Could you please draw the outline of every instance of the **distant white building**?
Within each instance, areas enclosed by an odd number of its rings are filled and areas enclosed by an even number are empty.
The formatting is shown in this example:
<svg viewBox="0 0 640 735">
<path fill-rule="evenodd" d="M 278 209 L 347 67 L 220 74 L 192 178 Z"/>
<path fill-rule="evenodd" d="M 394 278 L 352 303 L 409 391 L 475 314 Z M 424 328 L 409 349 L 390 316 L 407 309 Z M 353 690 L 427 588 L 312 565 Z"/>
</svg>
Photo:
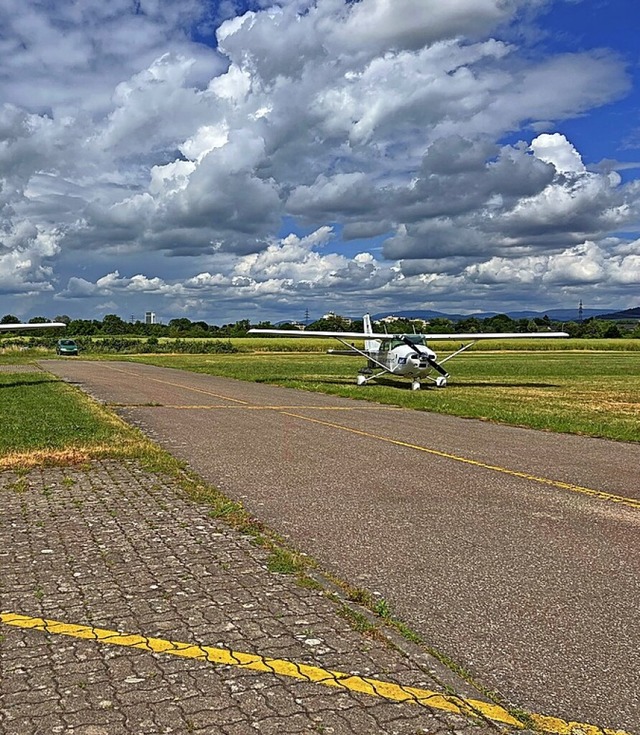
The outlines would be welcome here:
<svg viewBox="0 0 640 735">
<path fill-rule="evenodd" d="M 391 324 L 397 321 L 406 321 L 418 327 L 423 328 L 429 325 L 430 321 L 419 318 L 408 319 L 404 317 L 393 315 L 389 315 L 373 322 L 376 324 Z"/>
<path fill-rule="evenodd" d="M 146 313 L 145 311 L 145 324 L 156 324 L 156 313 L 151 311 L 147 311 Z"/>
<path fill-rule="evenodd" d="M 376 323 L 391 323 L 397 321 L 401 318 L 394 315 L 390 315 L 383 317 L 375 322 Z"/>
<path fill-rule="evenodd" d="M 332 311 L 328 312 L 321 317 L 323 320 L 340 319 L 343 323 L 347 324 L 351 324 L 353 320 L 350 318 L 341 316 Z"/>
</svg>

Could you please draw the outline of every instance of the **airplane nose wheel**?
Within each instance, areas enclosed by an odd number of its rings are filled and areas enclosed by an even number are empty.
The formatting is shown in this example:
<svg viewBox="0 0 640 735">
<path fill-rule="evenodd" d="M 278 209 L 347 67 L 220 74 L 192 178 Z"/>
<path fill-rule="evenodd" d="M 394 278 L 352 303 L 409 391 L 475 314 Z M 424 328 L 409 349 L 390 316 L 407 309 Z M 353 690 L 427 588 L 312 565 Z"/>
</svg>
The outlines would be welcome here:
<svg viewBox="0 0 640 735">
<path fill-rule="evenodd" d="M 413 380 L 411 386 L 412 391 L 415 391 L 420 390 L 421 386 L 421 385 L 420 381 L 416 380 Z"/>
</svg>

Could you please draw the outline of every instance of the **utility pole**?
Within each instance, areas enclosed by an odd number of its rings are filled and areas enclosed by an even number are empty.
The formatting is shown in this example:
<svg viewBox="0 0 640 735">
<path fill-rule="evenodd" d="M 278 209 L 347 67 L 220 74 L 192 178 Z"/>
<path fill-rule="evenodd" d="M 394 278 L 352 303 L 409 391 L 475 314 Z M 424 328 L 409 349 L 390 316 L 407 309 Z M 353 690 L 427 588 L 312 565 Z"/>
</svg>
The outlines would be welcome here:
<svg viewBox="0 0 640 735">
<path fill-rule="evenodd" d="M 305 317 L 304 324 L 305 322 L 305 327 L 307 327 L 309 322 L 309 311 L 307 307 L 305 310 Z"/>
<path fill-rule="evenodd" d="M 580 299 L 578 311 L 578 321 L 581 325 L 583 322 L 583 304 L 582 299 Z"/>
</svg>

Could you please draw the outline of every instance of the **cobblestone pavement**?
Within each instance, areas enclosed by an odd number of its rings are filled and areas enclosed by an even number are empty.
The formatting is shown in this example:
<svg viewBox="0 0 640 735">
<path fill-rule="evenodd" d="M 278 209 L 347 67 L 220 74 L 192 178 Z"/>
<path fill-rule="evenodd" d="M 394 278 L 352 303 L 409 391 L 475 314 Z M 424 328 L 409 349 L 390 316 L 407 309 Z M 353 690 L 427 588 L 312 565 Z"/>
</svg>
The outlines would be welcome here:
<svg viewBox="0 0 640 735">
<path fill-rule="evenodd" d="M 429 689 L 437 688 L 427 668 L 418 661 L 354 630 L 337 613 L 336 604 L 320 592 L 299 586 L 292 577 L 267 570 L 267 551 L 208 515 L 207 506 L 191 502 L 174 481 L 145 472 L 134 462 L 101 461 L 87 467 L 37 469 L 25 474 L 0 472 L 0 607 L 3 612 L 169 640 L 224 648 Z M 61 635 L 53 631 L 23 629 L 0 624 L 0 732 L 4 735 L 153 735 L 163 733 L 219 733 L 226 735 L 252 733 L 384 733 L 494 732 L 506 728 L 410 703 L 404 703 L 233 665 L 217 665 L 201 658 L 185 658 Z"/>
</svg>

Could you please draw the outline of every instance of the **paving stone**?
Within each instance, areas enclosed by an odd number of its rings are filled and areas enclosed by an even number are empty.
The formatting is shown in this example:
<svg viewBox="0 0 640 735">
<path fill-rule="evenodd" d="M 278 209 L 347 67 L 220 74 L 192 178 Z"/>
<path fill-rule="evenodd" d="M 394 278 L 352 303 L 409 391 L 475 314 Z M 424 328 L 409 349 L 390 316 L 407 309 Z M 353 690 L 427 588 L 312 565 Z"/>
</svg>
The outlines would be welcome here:
<svg viewBox="0 0 640 735">
<path fill-rule="evenodd" d="M 97 461 L 83 468 L 37 468 L 25 475 L 26 490 L 15 472 L 0 472 L 0 561 L 2 565 L 1 608 L 7 612 L 181 642 L 211 646 L 365 675 L 413 686 L 436 687 L 423 666 L 379 641 L 370 640 L 351 628 L 324 594 L 298 586 L 293 578 L 267 571 L 267 551 L 208 515 L 208 507 L 191 502 L 173 481 L 144 471 L 136 462 Z M 0 732 L 10 735 L 157 735 L 173 733 L 268 733 L 400 734 L 473 729 L 478 734 L 495 730 L 488 724 L 478 727 L 461 717 L 274 674 L 140 650 L 2 624 L 0 654 Z"/>
</svg>

